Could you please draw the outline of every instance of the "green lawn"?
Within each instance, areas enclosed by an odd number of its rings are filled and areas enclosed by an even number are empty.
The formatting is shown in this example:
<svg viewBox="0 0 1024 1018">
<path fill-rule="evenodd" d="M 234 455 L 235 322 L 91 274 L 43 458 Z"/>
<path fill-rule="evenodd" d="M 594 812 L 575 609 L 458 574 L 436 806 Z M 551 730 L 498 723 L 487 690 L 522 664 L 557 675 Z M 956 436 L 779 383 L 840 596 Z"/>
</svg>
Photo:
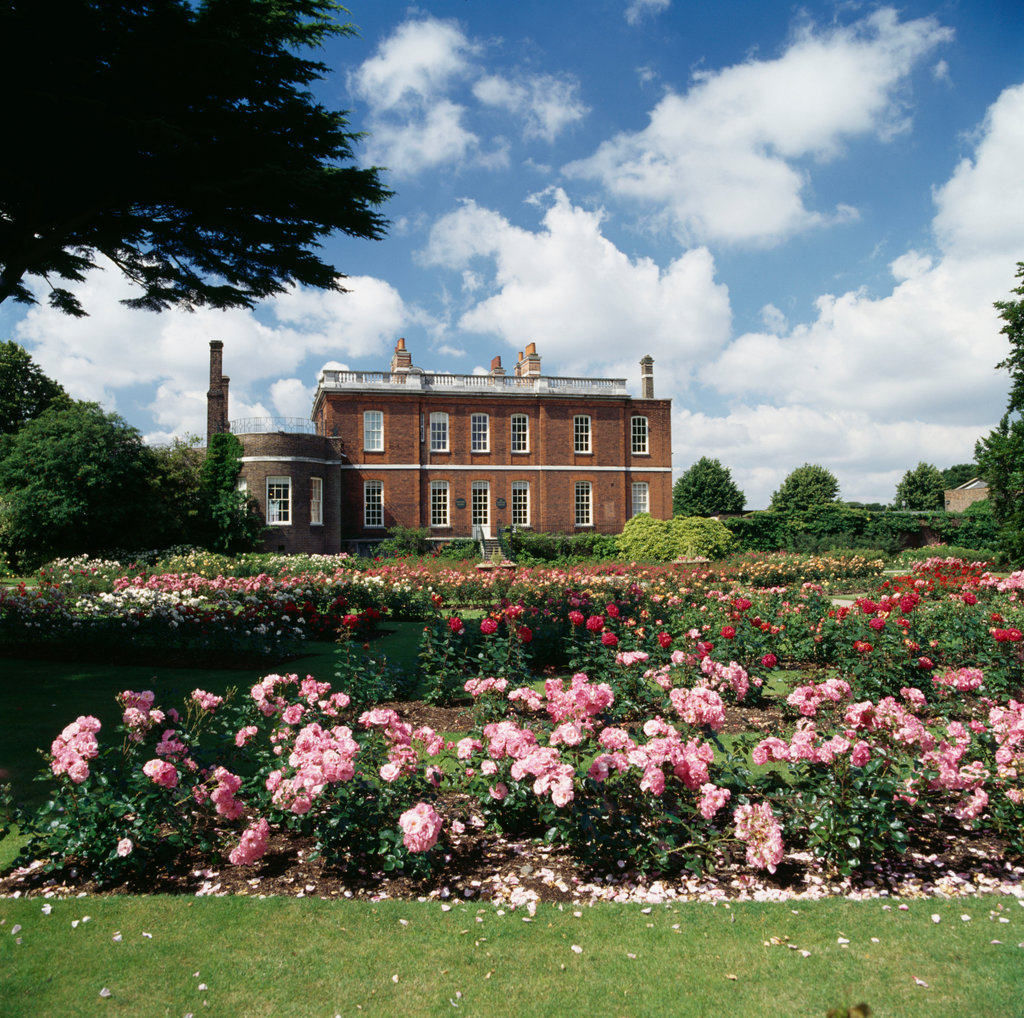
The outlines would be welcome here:
<svg viewBox="0 0 1024 1018">
<path fill-rule="evenodd" d="M 493 905 L 458 905 L 444 913 L 439 903 L 138 897 L 55 901 L 46 916 L 40 899 L 0 902 L 0 1011 L 9 1018 L 49 1015 L 212 1016 L 294 1018 L 341 1015 L 394 1016 L 470 1015 L 525 1016 L 699 1016 L 823 1018 L 829 1008 L 867 1002 L 877 1018 L 1024 1016 L 1022 928 L 1024 911 L 1013 901 L 912 902 L 905 913 L 880 901 L 666 906 L 542 907 L 528 924 L 520 911 L 498 915 Z M 1011 922 L 1001 925 L 989 912 L 999 906 Z"/>
</svg>

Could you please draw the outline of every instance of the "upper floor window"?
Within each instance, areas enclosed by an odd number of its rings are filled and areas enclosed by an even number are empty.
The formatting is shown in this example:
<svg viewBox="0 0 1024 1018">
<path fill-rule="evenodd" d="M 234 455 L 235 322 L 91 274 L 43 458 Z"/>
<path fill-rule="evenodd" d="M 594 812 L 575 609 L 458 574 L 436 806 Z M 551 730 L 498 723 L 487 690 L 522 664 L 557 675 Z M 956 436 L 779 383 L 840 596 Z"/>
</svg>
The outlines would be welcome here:
<svg viewBox="0 0 1024 1018">
<path fill-rule="evenodd" d="M 323 480 L 319 477 L 310 477 L 310 523 L 313 525 L 323 525 Z"/>
<path fill-rule="evenodd" d="M 584 415 L 577 415 L 573 417 L 574 453 L 591 453 L 591 417 Z"/>
<path fill-rule="evenodd" d="M 513 414 L 511 418 L 511 453 L 525 453 L 529 451 L 529 420 L 526 414 Z"/>
<path fill-rule="evenodd" d="M 383 423 L 383 411 L 365 411 L 363 416 L 364 420 L 364 450 L 371 451 L 384 451 Z"/>
<path fill-rule="evenodd" d="M 631 420 L 631 448 L 633 454 L 648 454 L 648 421 L 647 417 L 641 416 L 634 416 Z"/>
<path fill-rule="evenodd" d="M 481 413 L 472 413 L 471 418 L 471 452 L 489 452 L 489 415 Z"/>
<path fill-rule="evenodd" d="M 283 476 L 271 476 L 266 479 L 266 490 L 267 524 L 286 525 L 291 523 L 291 478 Z"/>
<path fill-rule="evenodd" d="M 449 451 L 449 414 L 442 412 L 431 412 L 430 417 L 430 451 Z"/>
</svg>

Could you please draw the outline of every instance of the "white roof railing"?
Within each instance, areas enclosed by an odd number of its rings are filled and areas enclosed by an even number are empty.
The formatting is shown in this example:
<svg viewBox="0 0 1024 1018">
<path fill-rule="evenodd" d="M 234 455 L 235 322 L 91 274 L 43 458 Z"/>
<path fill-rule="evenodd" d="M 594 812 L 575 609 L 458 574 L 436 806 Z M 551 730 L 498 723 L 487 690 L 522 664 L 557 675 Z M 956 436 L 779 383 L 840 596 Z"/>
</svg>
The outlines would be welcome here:
<svg viewBox="0 0 1024 1018">
<path fill-rule="evenodd" d="M 629 397 L 625 379 L 583 378 L 548 376 L 527 376 L 476 374 L 468 375 L 417 371 L 399 372 L 345 371 L 332 369 L 321 372 L 318 382 L 319 391 L 355 390 L 374 391 L 416 391 L 452 394 L 520 395 L 547 394 L 573 396 L 581 395 L 615 397 Z"/>
</svg>

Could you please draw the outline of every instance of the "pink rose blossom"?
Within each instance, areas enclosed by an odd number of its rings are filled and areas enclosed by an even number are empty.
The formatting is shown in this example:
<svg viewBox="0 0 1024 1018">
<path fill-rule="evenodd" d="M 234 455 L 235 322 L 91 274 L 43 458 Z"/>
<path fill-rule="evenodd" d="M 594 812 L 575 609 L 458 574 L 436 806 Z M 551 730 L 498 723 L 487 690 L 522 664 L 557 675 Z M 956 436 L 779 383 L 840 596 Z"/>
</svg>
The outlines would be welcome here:
<svg viewBox="0 0 1024 1018">
<path fill-rule="evenodd" d="M 158 759 L 152 759 L 143 765 L 143 773 L 158 785 L 169 789 L 177 786 L 179 777 L 176 768 L 169 761 Z"/>
<path fill-rule="evenodd" d="M 444 823 L 429 803 L 420 803 L 401 815 L 398 821 L 403 833 L 403 843 L 410 852 L 425 852 L 430 850 L 436 843 Z"/>
<path fill-rule="evenodd" d="M 229 855 L 229 861 L 234 865 L 251 865 L 260 859 L 265 853 L 269 836 L 269 825 L 266 818 L 262 818 L 245 830 L 239 844 Z"/>
<path fill-rule="evenodd" d="M 205 711 L 213 711 L 223 703 L 223 698 L 200 689 L 195 689 L 191 695 L 193 700 Z"/>
</svg>

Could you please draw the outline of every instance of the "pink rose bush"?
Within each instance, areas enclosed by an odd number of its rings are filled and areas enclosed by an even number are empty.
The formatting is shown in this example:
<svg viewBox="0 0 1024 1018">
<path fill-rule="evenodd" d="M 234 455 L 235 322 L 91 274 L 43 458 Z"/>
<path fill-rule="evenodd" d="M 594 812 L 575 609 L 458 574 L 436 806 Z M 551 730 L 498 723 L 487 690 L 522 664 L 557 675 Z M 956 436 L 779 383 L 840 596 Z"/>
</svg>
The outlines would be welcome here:
<svg viewBox="0 0 1024 1018">
<path fill-rule="evenodd" d="M 56 776 L 66 774 L 74 784 L 83 784 L 89 775 L 89 767 L 87 761 L 95 758 L 98 753 L 98 743 L 95 735 L 101 728 L 99 720 L 91 716 L 80 716 L 75 721 L 68 725 L 54 741 L 51 746 L 51 771 Z"/>
</svg>

